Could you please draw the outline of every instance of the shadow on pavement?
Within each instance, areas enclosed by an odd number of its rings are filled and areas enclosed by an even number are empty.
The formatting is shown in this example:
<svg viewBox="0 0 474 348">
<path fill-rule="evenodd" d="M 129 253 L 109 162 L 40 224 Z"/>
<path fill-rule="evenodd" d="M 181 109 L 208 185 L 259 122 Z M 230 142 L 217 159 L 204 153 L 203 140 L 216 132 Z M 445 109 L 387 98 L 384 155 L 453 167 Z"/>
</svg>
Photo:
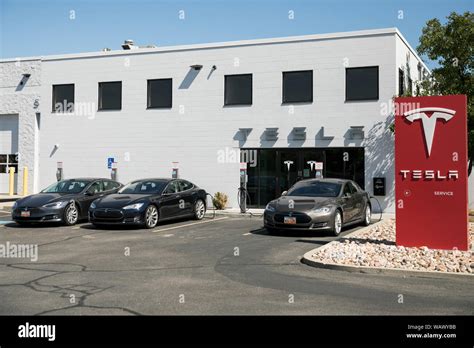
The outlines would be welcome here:
<svg viewBox="0 0 474 348">
<path fill-rule="evenodd" d="M 342 231 L 338 237 L 334 236 L 331 232 L 327 231 L 307 230 L 309 231 L 299 230 L 276 230 L 268 231 L 266 228 L 262 227 L 261 228 L 249 231 L 250 233 L 254 234 L 263 235 L 267 235 L 281 237 L 333 237 L 336 239 L 344 236 L 348 232 L 353 232 L 360 228 L 356 226 L 348 226 L 342 228 Z"/>
<path fill-rule="evenodd" d="M 155 229 L 147 229 L 143 227 L 145 226 L 139 225 L 112 225 L 114 224 L 106 225 L 107 224 L 101 225 L 93 225 L 90 223 L 86 223 L 79 227 L 83 228 L 81 229 L 96 230 L 151 230 Z M 197 222 L 198 220 L 191 219 L 187 218 L 181 218 L 177 219 L 169 220 L 158 223 L 155 228 L 171 226 L 184 222 Z M 209 220 L 212 218 L 205 218 L 202 220 Z"/>
</svg>

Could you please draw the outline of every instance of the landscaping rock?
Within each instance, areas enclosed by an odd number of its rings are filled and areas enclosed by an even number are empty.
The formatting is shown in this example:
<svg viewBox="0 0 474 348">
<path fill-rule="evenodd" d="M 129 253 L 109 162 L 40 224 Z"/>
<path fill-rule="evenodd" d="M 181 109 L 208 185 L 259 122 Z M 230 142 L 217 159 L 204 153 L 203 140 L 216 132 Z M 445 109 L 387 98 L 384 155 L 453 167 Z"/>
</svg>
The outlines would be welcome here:
<svg viewBox="0 0 474 348">
<path fill-rule="evenodd" d="M 366 266 L 380 268 L 394 268 L 410 270 L 448 272 L 453 273 L 465 273 L 470 274 L 474 273 L 474 255 L 472 251 L 430 249 L 425 246 L 414 248 L 399 246 L 395 246 L 395 219 L 390 219 L 373 226 L 352 237 L 342 238 L 321 250 L 317 250 L 313 256 L 319 262 L 334 264 L 358 266 Z M 470 242 L 474 242 L 474 224 L 470 223 Z"/>
</svg>

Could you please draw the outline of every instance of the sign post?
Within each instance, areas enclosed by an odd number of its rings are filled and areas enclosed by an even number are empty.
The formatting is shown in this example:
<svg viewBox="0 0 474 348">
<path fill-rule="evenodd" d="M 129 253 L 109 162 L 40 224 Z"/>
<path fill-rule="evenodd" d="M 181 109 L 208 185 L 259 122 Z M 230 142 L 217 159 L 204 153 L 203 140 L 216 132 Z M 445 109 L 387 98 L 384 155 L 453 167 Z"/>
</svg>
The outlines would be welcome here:
<svg viewBox="0 0 474 348">
<path fill-rule="evenodd" d="M 466 95 L 451 95 L 449 96 L 403 97 L 395 99 L 395 169 L 396 201 L 396 239 L 397 245 L 412 247 L 426 246 L 435 249 L 451 249 L 468 250 L 468 198 L 467 165 L 467 136 Z"/>
</svg>

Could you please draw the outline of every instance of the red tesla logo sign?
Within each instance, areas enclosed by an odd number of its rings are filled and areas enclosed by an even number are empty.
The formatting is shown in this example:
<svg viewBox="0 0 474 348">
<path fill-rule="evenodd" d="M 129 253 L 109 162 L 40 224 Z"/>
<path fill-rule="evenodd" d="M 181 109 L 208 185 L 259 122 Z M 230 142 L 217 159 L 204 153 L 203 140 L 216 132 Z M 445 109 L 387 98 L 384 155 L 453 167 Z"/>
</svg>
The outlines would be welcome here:
<svg viewBox="0 0 474 348">
<path fill-rule="evenodd" d="M 397 244 L 410 247 L 426 246 L 437 249 L 453 249 L 468 250 L 468 199 L 467 176 L 467 139 L 466 96 L 460 95 L 451 96 L 413 97 L 395 98 L 395 137 L 396 233 Z"/>
</svg>

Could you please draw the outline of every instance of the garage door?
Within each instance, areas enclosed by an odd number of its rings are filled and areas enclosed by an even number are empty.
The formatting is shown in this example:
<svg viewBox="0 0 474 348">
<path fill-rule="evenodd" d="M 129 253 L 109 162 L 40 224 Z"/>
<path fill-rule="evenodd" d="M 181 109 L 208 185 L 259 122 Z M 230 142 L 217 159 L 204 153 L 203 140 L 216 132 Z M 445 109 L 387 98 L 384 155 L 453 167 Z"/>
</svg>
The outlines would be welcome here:
<svg viewBox="0 0 474 348">
<path fill-rule="evenodd" d="M 17 159 L 18 147 L 18 115 L 0 115 L 0 194 L 8 193 L 9 188 L 8 167 L 15 167 L 15 173 L 18 173 L 18 163 Z M 15 174 L 15 193 L 16 189 L 17 174 Z"/>
</svg>

